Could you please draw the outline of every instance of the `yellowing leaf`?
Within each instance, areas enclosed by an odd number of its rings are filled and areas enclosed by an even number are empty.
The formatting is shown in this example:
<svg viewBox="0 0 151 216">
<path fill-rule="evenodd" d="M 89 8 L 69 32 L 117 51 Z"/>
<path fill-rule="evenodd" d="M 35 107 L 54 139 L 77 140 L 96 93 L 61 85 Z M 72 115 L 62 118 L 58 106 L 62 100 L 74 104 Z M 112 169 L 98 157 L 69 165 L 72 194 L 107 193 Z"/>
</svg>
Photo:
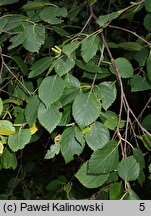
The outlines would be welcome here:
<svg viewBox="0 0 151 216">
<path fill-rule="evenodd" d="M 31 133 L 31 135 L 35 134 L 38 130 L 38 129 L 35 123 L 32 125 L 33 126 L 29 128 L 29 129 Z"/>
<path fill-rule="evenodd" d="M 86 127 L 82 129 L 82 133 L 84 134 L 90 131 L 91 131 L 91 127 L 87 126 L 89 127 Z"/>
<path fill-rule="evenodd" d="M 2 114 L 3 108 L 3 103 L 1 97 L 0 99 L 0 116 Z"/>
<path fill-rule="evenodd" d="M 0 140 L 0 155 L 4 154 L 3 153 L 4 147 L 2 142 Z"/>
<path fill-rule="evenodd" d="M 10 121 L 6 120 L 0 120 L 0 135 L 8 136 L 15 133 L 15 129 Z"/>
</svg>

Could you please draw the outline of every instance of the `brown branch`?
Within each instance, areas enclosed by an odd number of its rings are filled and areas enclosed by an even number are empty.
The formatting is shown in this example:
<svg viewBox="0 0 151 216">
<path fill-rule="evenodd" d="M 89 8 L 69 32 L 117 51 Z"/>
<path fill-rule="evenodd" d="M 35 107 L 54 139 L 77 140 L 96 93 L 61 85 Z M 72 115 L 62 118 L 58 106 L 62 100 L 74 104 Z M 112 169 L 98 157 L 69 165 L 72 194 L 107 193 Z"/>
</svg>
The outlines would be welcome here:
<svg viewBox="0 0 151 216">
<path fill-rule="evenodd" d="M 100 32 L 105 49 L 106 48 L 108 56 L 110 57 L 111 63 L 115 71 L 115 72 L 120 89 L 120 105 L 119 116 L 116 130 L 114 135 L 117 134 L 118 136 L 119 132 L 120 124 L 122 116 L 123 106 L 125 110 L 127 113 L 128 111 L 127 116 L 128 120 L 130 119 L 129 114 L 131 114 L 135 120 L 137 124 L 143 133 L 147 133 L 150 137 L 151 135 L 141 124 L 130 107 L 128 102 L 124 91 L 122 79 L 119 71 L 115 61 L 105 39 L 103 31 Z M 151 44 L 147 41 L 134 32 L 131 31 L 123 28 L 118 27 L 114 27 L 121 30 L 125 30 L 125 31 L 130 33 L 134 35 L 139 38 L 150 46 L 151 46 Z M 93 11 L 92 5 L 90 5 L 90 11 L 94 19 L 97 20 L 97 17 L 95 15 Z M 126 125 L 126 134 L 125 136 L 127 137 L 128 126 L 128 122 Z M 143 2 L 142 0 L 141 3 Z M 111 25 L 110 27 L 112 27 Z M 126 149 L 125 150 L 126 152 Z"/>
<path fill-rule="evenodd" d="M 103 32 L 101 32 L 101 35 L 103 43 L 106 49 L 111 61 L 113 67 L 115 71 L 118 83 L 120 87 L 120 93 L 121 91 L 120 100 L 120 105 L 119 116 L 117 126 L 117 130 L 116 128 L 115 134 L 119 131 L 120 125 L 122 114 L 123 107 L 124 103 L 124 92 L 123 85 L 120 73 L 114 59 L 110 50 L 106 42 Z"/>
</svg>

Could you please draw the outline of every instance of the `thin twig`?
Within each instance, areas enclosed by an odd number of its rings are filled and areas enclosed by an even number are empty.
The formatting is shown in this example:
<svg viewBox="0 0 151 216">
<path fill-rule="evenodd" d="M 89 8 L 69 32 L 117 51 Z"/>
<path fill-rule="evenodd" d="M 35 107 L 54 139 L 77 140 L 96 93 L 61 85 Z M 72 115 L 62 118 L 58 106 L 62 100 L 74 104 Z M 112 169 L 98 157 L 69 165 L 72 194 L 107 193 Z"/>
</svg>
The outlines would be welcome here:
<svg viewBox="0 0 151 216">
<path fill-rule="evenodd" d="M 90 15 L 84 26 L 81 31 L 81 33 L 85 30 L 86 26 L 90 23 L 92 16 L 92 14 L 90 14 Z"/>
<path fill-rule="evenodd" d="M 85 1 L 85 2 L 73 9 L 68 12 L 68 14 L 69 14 L 81 8 L 87 4 L 87 1 Z"/>
<path fill-rule="evenodd" d="M 104 52 L 105 48 L 104 44 L 102 44 L 101 53 L 99 61 L 98 66 L 100 66 L 104 58 Z"/>
<path fill-rule="evenodd" d="M 124 150 L 125 156 L 127 152 L 126 153 L 127 145 L 126 141 L 128 137 L 128 127 L 130 120 L 130 115 L 129 117 L 130 112 L 128 107 L 127 112 L 127 116 L 125 130 L 125 134 L 124 139 L 125 141 L 124 146 Z"/>
<path fill-rule="evenodd" d="M 138 117 L 138 119 L 141 117 L 148 106 L 151 101 L 151 95 L 150 97 L 142 110 Z"/>
<path fill-rule="evenodd" d="M 134 118 L 139 127 L 142 131 L 144 133 L 148 134 L 150 137 L 151 135 L 141 124 L 138 119 L 135 115 L 131 108 L 130 107 L 126 98 L 125 97 L 125 93 L 124 95 L 124 99 L 127 106 L 128 107 L 129 107 L 130 112 Z"/>
<path fill-rule="evenodd" d="M 4 67 L 5 66 L 10 73 L 18 82 L 23 88 L 25 91 L 26 89 L 26 92 L 30 95 L 28 96 L 32 96 L 32 94 L 26 87 L 17 77 L 10 69 L 5 63 L 3 60 Z"/>
<path fill-rule="evenodd" d="M 123 31 L 124 31 L 133 35 L 141 40 L 145 43 L 149 45 L 150 47 L 151 45 L 151 43 L 146 40 L 140 36 L 136 33 L 132 31 L 125 28 L 120 27 L 118 26 L 108 25 L 108 27 L 116 29 Z"/>
</svg>

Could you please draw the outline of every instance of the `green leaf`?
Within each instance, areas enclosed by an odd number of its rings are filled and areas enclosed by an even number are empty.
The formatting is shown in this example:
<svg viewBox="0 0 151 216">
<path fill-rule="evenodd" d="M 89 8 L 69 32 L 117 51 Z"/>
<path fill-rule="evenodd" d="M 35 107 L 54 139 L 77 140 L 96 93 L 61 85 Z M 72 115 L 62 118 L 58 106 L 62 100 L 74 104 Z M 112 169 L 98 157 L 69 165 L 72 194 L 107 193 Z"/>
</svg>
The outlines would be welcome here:
<svg viewBox="0 0 151 216">
<path fill-rule="evenodd" d="M 145 168 L 145 162 L 144 158 L 143 153 L 140 148 L 134 148 L 132 149 L 133 151 L 133 155 L 136 160 L 139 164 L 141 169 Z"/>
<path fill-rule="evenodd" d="M 139 163 L 140 167 L 140 171 L 138 179 L 139 184 L 140 184 L 142 187 L 145 181 L 145 177 L 144 170 L 143 170 L 145 167 L 145 162 L 144 158 L 143 153 L 140 149 L 141 148 L 135 148 L 131 149 L 133 150 L 133 155 L 137 162 Z"/>
<path fill-rule="evenodd" d="M 0 99 L 0 116 L 2 114 L 3 110 L 3 102 L 1 98 Z"/>
<path fill-rule="evenodd" d="M 63 176 L 59 176 L 58 178 L 53 180 L 49 182 L 46 188 L 46 190 L 51 191 L 55 191 L 56 190 L 61 186 L 66 184 L 67 183 L 65 177 Z"/>
<path fill-rule="evenodd" d="M 109 192 L 110 200 L 120 200 L 124 193 L 124 190 L 122 182 L 115 182 L 110 188 Z"/>
<path fill-rule="evenodd" d="M 73 59 L 69 58 L 68 57 L 65 61 L 63 58 L 60 58 L 56 61 L 55 66 L 55 70 L 56 72 L 60 77 L 66 74 L 71 71 L 71 70 L 75 65 L 75 61 Z"/>
<path fill-rule="evenodd" d="M 63 46 L 62 50 L 63 54 L 64 52 L 69 58 L 71 54 L 79 47 L 80 43 L 78 41 L 74 41 L 72 42 L 67 44 Z"/>
<path fill-rule="evenodd" d="M 109 141 L 104 147 L 93 152 L 89 161 L 89 164 L 88 173 L 93 174 L 105 174 L 113 171 L 118 168 L 117 167 L 119 162 L 118 144 L 116 141 L 115 141 Z"/>
<path fill-rule="evenodd" d="M 151 82 L 148 82 L 145 77 L 143 77 L 139 75 L 136 75 L 131 79 L 130 80 L 131 91 L 134 92 L 149 90 L 151 89 Z"/>
<path fill-rule="evenodd" d="M 144 118 L 142 121 L 142 126 L 147 130 L 151 130 L 151 114 L 150 114 L 145 117 Z"/>
<path fill-rule="evenodd" d="M 8 136 L 15 133 L 15 128 L 14 128 L 12 123 L 10 121 L 6 120 L 0 120 L 0 135 Z"/>
<path fill-rule="evenodd" d="M 62 154 L 65 160 L 65 163 L 68 163 L 74 159 L 74 155 L 78 155 L 78 157 L 81 153 L 84 147 L 85 146 L 81 144 L 83 143 L 79 143 L 75 136 L 75 126 L 71 127 L 70 127 L 65 130 L 62 135 L 61 140 L 59 143 L 60 143 L 61 151 Z"/>
<path fill-rule="evenodd" d="M 71 192 L 72 187 L 72 183 L 68 182 L 70 183 L 65 184 L 64 187 L 64 191 L 69 195 L 70 190 Z"/>
<path fill-rule="evenodd" d="M 56 142 L 55 144 L 51 145 L 49 150 L 47 150 L 47 152 L 44 158 L 45 159 L 52 159 L 57 155 L 59 154 L 60 150 L 60 144 Z"/>
<path fill-rule="evenodd" d="M 27 4 L 23 5 L 22 9 L 23 8 L 25 10 L 35 10 L 43 8 L 43 7 L 52 5 L 55 6 L 54 4 L 47 2 L 42 1 L 38 2 L 34 1 L 35 2 L 31 1 L 28 1 Z"/>
<path fill-rule="evenodd" d="M 103 148 L 106 143 L 110 140 L 110 136 L 109 131 L 103 124 L 99 122 L 95 122 L 91 127 L 90 125 L 90 130 L 85 134 L 85 138 L 88 145 L 91 149 L 95 151 L 95 150 Z"/>
<path fill-rule="evenodd" d="M 94 78 L 97 80 L 99 80 L 107 77 L 111 75 L 112 74 L 108 71 L 109 70 L 105 68 L 101 68 L 102 73 L 97 73 L 97 77 L 94 73 L 89 73 L 85 72 L 83 73 L 82 78 L 86 78 L 89 79 L 94 80 Z"/>
<path fill-rule="evenodd" d="M 102 27 L 106 27 L 106 25 L 107 25 L 113 20 L 117 18 L 121 15 L 121 12 L 122 14 L 124 10 L 118 10 L 120 11 L 113 12 L 109 14 L 109 13 L 105 15 L 100 16 L 97 20 L 98 21 L 96 21 L 99 26 Z"/>
<path fill-rule="evenodd" d="M 128 191 L 127 196 L 123 199 L 126 200 L 140 200 L 139 196 L 130 188 Z"/>
<path fill-rule="evenodd" d="M 105 183 L 108 178 L 109 174 L 97 175 L 92 175 L 88 174 L 88 162 L 85 162 L 78 171 L 75 176 L 80 182 L 83 185 L 88 188 L 95 188 L 99 187 Z"/>
<path fill-rule="evenodd" d="M 137 42 L 124 42 L 117 44 L 120 45 L 118 46 L 126 50 L 131 51 L 138 51 L 142 49 L 142 45 Z"/>
<path fill-rule="evenodd" d="M 138 182 L 141 187 L 143 187 L 144 184 L 146 179 L 146 175 L 144 170 L 142 169 L 140 169 L 140 173 L 138 178 Z"/>
<path fill-rule="evenodd" d="M 94 94 L 90 92 L 88 93 L 82 93 L 76 97 L 76 98 L 73 103 L 72 112 L 73 110 L 73 116 L 76 122 L 80 127 L 84 127 L 90 124 L 95 121 L 98 117 L 100 113 L 101 106 L 100 101 L 93 95 Z"/>
<path fill-rule="evenodd" d="M 137 137 L 140 139 L 141 139 L 145 147 L 150 151 L 151 151 L 151 136 L 147 135 L 149 134 L 144 134 L 144 135 Z"/>
<path fill-rule="evenodd" d="M 120 18 L 120 21 L 122 19 L 126 19 L 130 22 L 134 19 L 134 15 L 144 7 L 143 2 L 142 2 L 139 4 L 136 3 L 136 7 L 134 4 L 132 8 L 131 6 L 128 10 L 127 8 L 126 10 L 122 15 Z"/>
<path fill-rule="evenodd" d="M 99 74 L 103 74 L 106 70 L 106 68 L 101 67 L 97 65 L 92 61 L 91 61 L 87 63 L 86 64 L 79 60 L 76 60 L 76 65 L 80 68 L 85 71 L 90 72 L 94 74 L 99 73 Z"/>
<path fill-rule="evenodd" d="M 46 108 L 44 104 L 42 102 L 39 106 L 38 111 L 38 118 L 41 125 L 50 133 L 54 130 L 59 123 L 61 119 L 62 115 L 59 111 L 57 107 L 54 105 L 49 106 L 49 108 Z"/>
<path fill-rule="evenodd" d="M 16 55 L 11 57 L 15 62 L 20 69 L 21 69 L 22 73 L 22 74 L 26 76 L 28 73 L 28 67 L 25 61 L 19 56 Z"/>
<path fill-rule="evenodd" d="M 63 20 L 58 18 L 59 17 L 66 17 L 67 15 L 67 9 L 64 7 L 61 8 L 57 7 L 49 6 L 51 7 L 46 7 L 41 10 L 39 14 L 41 19 L 44 21 L 54 25 L 57 24 L 59 24 L 63 22 Z"/>
<path fill-rule="evenodd" d="M 33 83 L 30 81 L 23 81 L 23 82 L 22 84 L 24 85 L 20 85 L 19 83 L 13 83 L 12 87 L 13 89 L 13 96 L 21 100 L 22 102 L 23 100 L 27 101 L 29 97 L 29 91 L 31 94 L 34 90 Z"/>
<path fill-rule="evenodd" d="M 151 12 L 151 1 L 149 0 L 145 0 L 145 7 L 146 11 Z"/>
<path fill-rule="evenodd" d="M 23 35 L 25 39 L 23 43 L 24 48 L 31 52 L 38 52 L 42 44 L 44 44 L 45 38 L 45 27 L 41 24 L 28 24 L 25 28 L 23 32 Z"/>
<path fill-rule="evenodd" d="M 84 61 L 87 63 L 94 57 L 96 53 L 99 48 L 99 37 L 96 35 L 92 35 L 94 36 L 91 36 L 83 40 L 81 48 L 81 55 Z"/>
<path fill-rule="evenodd" d="M 25 109 L 25 117 L 27 122 L 31 127 L 36 121 L 37 117 L 37 113 L 38 107 L 40 102 L 37 96 L 34 96 L 29 99 Z"/>
<path fill-rule="evenodd" d="M 72 115 L 71 114 L 71 105 L 66 105 L 68 106 L 64 107 L 62 114 L 62 117 L 60 123 L 59 121 L 59 126 L 65 126 L 70 123 Z"/>
<path fill-rule="evenodd" d="M 107 110 L 109 111 L 104 112 L 106 113 L 101 112 L 100 118 L 103 122 L 106 127 L 112 130 L 115 130 L 116 126 L 117 128 L 118 119 L 118 115 L 114 112 Z M 124 127 L 125 123 L 125 121 L 123 120 L 121 120 L 119 127 L 122 128 Z"/>
<path fill-rule="evenodd" d="M 70 74 L 66 74 L 65 78 L 65 82 L 67 83 L 67 86 L 70 86 L 68 85 L 76 87 L 80 89 L 81 88 L 81 84 L 79 80 L 74 76 Z"/>
<path fill-rule="evenodd" d="M 64 37 L 62 36 L 66 37 L 70 35 L 65 29 L 55 26 L 53 26 L 53 28 L 54 32 L 55 32 L 62 37 Z"/>
<path fill-rule="evenodd" d="M 16 106 L 15 108 L 14 106 L 14 110 L 13 114 L 15 117 L 14 125 L 15 124 L 25 124 L 26 122 L 25 118 L 24 109 L 23 109 L 20 107 Z"/>
<path fill-rule="evenodd" d="M 66 86 L 63 92 L 63 94 L 60 99 L 61 102 L 63 106 L 68 104 L 72 102 L 80 93 L 81 91 L 81 87 L 80 83 L 78 79 L 72 75 L 68 73 L 67 75 L 66 73 L 65 80 Z"/>
<path fill-rule="evenodd" d="M 111 82 L 103 82 L 99 84 L 100 85 L 95 86 L 93 90 L 94 92 L 101 101 L 102 99 L 102 107 L 106 110 L 110 107 L 115 100 L 116 98 L 117 92 L 115 84 Z"/>
<path fill-rule="evenodd" d="M 125 58 L 121 58 L 123 57 L 115 59 L 115 64 L 116 64 L 119 71 L 119 74 L 120 72 L 122 78 L 128 78 L 133 77 L 133 75 L 134 71 L 132 66 L 130 62 Z M 112 65 L 110 66 L 110 70 L 114 75 L 115 73 L 115 71 Z"/>
<path fill-rule="evenodd" d="M 10 38 L 10 42 L 12 43 L 8 48 L 9 50 L 14 48 L 18 46 L 24 42 L 25 38 L 24 34 L 23 33 L 22 31 L 20 34 L 19 32 L 19 34 L 14 36 Z"/>
<path fill-rule="evenodd" d="M 132 181 L 136 180 L 139 176 L 140 171 L 140 167 L 139 164 L 133 156 L 130 156 L 126 158 L 121 161 L 118 166 L 118 173 L 121 178 L 125 181 Z"/>
<path fill-rule="evenodd" d="M 115 49 L 119 48 L 118 44 L 113 42 L 107 42 L 108 47 L 110 48 L 114 48 Z"/>
<path fill-rule="evenodd" d="M 75 127 L 75 137 L 77 141 L 82 145 L 80 146 L 84 146 L 85 144 L 85 142 L 84 135 L 79 127 Z"/>
<path fill-rule="evenodd" d="M 19 150 L 24 148 L 26 144 L 27 145 L 30 142 L 31 136 L 30 130 L 28 129 L 20 129 L 19 131 L 14 134 L 9 136 L 8 140 L 8 144 L 10 148 L 13 152 L 15 152 Z"/>
<path fill-rule="evenodd" d="M 7 17 L 7 23 L 4 28 L 5 31 L 11 31 L 9 30 L 15 29 L 15 28 L 20 26 L 19 30 L 20 32 L 20 29 L 24 29 L 21 27 L 21 25 L 26 23 L 23 21 L 26 21 L 27 17 L 23 15 L 19 14 L 8 14 Z M 15 31 L 18 32 L 18 30 Z"/>
<path fill-rule="evenodd" d="M 150 56 L 148 56 L 146 64 L 147 70 L 147 76 L 150 82 L 151 85 L 151 68 L 150 70 L 151 66 L 151 49 L 149 55 Z"/>
<path fill-rule="evenodd" d="M 149 53 L 149 49 L 145 47 L 142 48 L 142 49 L 135 54 L 134 58 L 139 64 L 139 66 L 144 66 L 148 57 Z"/>
<path fill-rule="evenodd" d="M 149 13 L 145 16 L 143 24 L 145 28 L 149 31 L 151 30 L 151 14 Z"/>
<path fill-rule="evenodd" d="M 5 17 L 1 17 L 0 20 L 0 34 L 2 32 L 7 23 L 7 18 Z"/>
<path fill-rule="evenodd" d="M 46 70 L 49 68 L 52 63 L 53 58 L 49 57 L 46 57 L 42 58 L 37 61 L 33 64 L 31 68 L 31 72 L 29 73 L 28 78 L 32 78 L 37 76 L 41 74 Z"/>
<path fill-rule="evenodd" d="M 19 2 L 19 0 L 1 0 L 0 5 L 1 6 L 13 4 Z"/>
<path fill-rule="evenodd" d="M 108 185 L 112 183 L 113 185 L 113 182 L 117 182 L 119 178 L 117 171 L 116 169 L 115 171 L 114 171 L 110 173 L 109 172 L 109 176 L 106 182 L 107 185 L 108 183 Z"/>
<path fill-rule="evenodd" d="M 17 160 L 15 154 L 11 152 L 6 148 L 5 148 L 3 153 L 1 157 L 1 164 L 4 169 L 10 169 L 11 168 L 15 170 L 17 166 Z"/>
<path fill-rule="evenodd" d="M 55 102 L 60 98 L 63 93 L 64 87 L 65 87 L 64 82 L 59 76 L 55 75 L 51 76 L 49 76 L 43 79 L 43 80 L 39 87 L 39 96 L 43 103 L 47 106 L 49 106 Z"/>
</svg>

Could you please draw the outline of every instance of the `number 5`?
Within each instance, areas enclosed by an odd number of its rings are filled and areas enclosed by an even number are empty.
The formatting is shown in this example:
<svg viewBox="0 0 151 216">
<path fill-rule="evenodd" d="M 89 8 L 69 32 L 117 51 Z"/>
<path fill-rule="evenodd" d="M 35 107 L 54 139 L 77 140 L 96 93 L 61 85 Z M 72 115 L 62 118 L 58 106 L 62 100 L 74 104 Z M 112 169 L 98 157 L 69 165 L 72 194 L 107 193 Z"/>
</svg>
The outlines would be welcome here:
<svg viewBox="0 0 151 216">
<path fill-rule="evenodd" d="M 140 211 L 144 211 L 145 209 L 145 203 L 140 203 L 139 208 Z"/>
</svg>

